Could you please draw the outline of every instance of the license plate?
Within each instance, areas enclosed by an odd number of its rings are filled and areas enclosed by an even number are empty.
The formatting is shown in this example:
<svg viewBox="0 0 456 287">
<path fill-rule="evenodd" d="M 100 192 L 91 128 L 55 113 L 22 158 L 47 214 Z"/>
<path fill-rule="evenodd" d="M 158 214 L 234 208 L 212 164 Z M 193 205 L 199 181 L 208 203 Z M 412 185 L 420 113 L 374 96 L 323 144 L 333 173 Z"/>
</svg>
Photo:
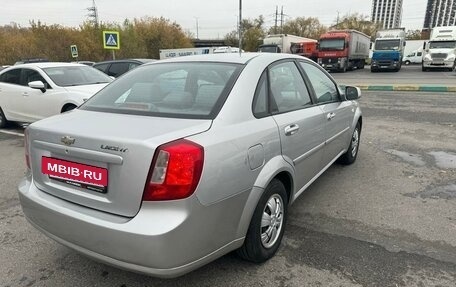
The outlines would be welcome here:
<svg viewBox="0 0 456 287">
<path fill-rule="evenodd" d="M 108 177 L 108 170 L 104 168 L 67 161 L 49 157 L 44 157 L 43 155 L 41 166 L 42 173 L 55 180 L 74 186 L 102 193 L 107 193 Z"/>
</svg>

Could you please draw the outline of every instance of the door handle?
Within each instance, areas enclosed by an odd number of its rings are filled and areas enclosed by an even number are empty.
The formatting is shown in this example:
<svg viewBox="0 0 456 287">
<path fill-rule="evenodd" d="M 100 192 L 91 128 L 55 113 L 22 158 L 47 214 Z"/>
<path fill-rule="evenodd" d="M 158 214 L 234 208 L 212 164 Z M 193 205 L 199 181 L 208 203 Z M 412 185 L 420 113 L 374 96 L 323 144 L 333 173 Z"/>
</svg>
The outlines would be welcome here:
<svg viewBox="0 0 456 287">
<path fill-rule="evenodd" d="M 22 96 L 27 97 L 30 95 L 26 92 L 24 92 L 23 91 Z"/>
<path fill-rule="evenodd" d="M 300 127 L 296 124 L 291 124 L 293 125 L 290 125 L 286 127 L 285 128 L 285 134 L 286 136 L 290 136 L 296 134 L 298 132 L 299 128 Z"/>
<path fill-rule="evenodd" d="M 336 115 L 337 114 L 330 112 L 332 113 L 328 113 L 327 116 L 327 118 L 328 120 L 332 120 Z"/>
</svg>

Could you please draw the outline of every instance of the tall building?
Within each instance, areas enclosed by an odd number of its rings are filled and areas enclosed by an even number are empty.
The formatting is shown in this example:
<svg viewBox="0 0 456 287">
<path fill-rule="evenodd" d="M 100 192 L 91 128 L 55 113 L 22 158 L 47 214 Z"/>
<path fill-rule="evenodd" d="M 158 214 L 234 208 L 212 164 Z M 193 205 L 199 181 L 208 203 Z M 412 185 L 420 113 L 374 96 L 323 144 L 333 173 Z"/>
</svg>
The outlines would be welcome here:
<svg viewBox="0 0 456 287">
<path fill-rule="evenodd" d="M 402 13 L 402 6 L 403 0 L 373 0 L 372 11 L 371 17 L 373 22 L 378 22 L 383 24 L 383 28 L 386 29 L 397 28 L 401 27 Z"/>
<path fill-rule="evenodd" d="M 456 0 L 428 0 L 428 1 L 423 28 L 423 30 L 427 30 L 431 29 L 435 27 L 444 26 L 456 26 Z"/>
</svg>

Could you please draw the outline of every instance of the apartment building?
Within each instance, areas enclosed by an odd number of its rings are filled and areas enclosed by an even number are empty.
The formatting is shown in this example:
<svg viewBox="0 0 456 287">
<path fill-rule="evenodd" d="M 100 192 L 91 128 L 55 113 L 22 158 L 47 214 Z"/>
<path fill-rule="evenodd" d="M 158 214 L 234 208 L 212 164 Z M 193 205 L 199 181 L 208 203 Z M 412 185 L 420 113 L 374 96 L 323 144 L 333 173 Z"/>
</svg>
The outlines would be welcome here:
<svg viewBox="0 0 456 287">
<path fill-rule="evenodd" d="M 402 6 L 403 0 L 373 0 L 371 18 L 373 22 L 377 22 L 382 23 L 384 29 L 398 28 L 401 27 L 402 13 Z"/>
<path fill-rule="evenodd" d="M 428 0 L 423 28 L 423 30 L 429 30 L 435 27 L 444 26 L 456 26 L 456 0 Z"/>
</svg>

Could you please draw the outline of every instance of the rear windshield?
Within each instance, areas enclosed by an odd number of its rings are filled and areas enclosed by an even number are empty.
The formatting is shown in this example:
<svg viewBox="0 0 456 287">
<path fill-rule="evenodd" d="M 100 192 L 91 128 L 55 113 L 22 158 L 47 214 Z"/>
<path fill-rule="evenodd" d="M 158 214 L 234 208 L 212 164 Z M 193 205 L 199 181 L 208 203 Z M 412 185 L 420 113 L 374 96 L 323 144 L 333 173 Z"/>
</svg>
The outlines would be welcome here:
<svg viewBox="0 0 456 287">
<path fill-rule="evenodd" d="M 103 73 L 93 68 L 83 65 L 85 66 L 64 66 L 48 68 L 43 68 L 44 72 L 49 76 L 56 85 L 63 87 L 75 86 L 97 84 L 104 83 L 108 83 L 112 81 L 110 77 Z"/>
<path fill-rule="evenodd" d="M 238 64 L 205 62 L 186 62 L 184 63 L 163 63 L 141 66 L 123 76 L 92 97 L 79 108 L 86 110 L 141 115 L 201 119 L 210 119 L 215 117 L 225 100 L 243 66 Z"/>
</svg>

